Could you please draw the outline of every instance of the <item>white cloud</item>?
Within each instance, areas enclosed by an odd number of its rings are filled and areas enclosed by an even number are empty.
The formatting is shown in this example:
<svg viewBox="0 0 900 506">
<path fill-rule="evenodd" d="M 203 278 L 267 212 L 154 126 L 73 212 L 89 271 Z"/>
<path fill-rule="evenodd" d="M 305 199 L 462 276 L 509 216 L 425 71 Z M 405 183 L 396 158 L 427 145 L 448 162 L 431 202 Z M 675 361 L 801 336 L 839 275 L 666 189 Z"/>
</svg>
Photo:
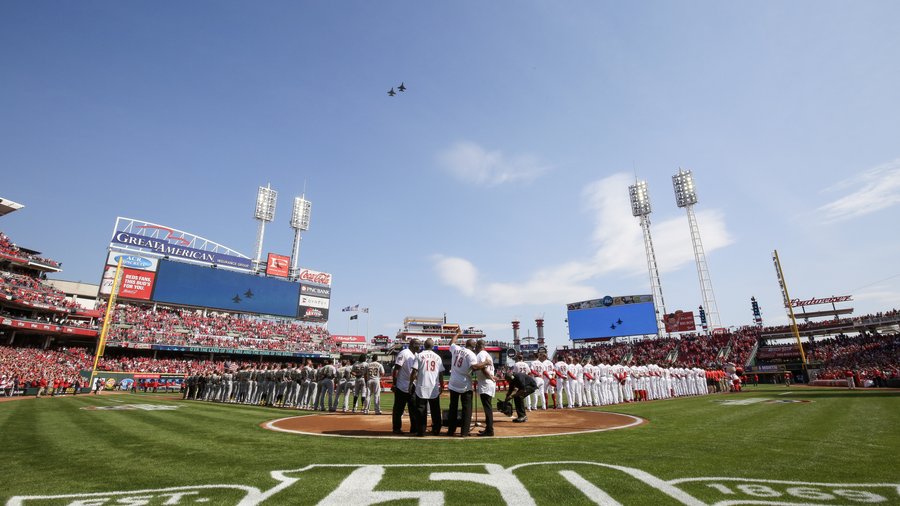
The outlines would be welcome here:
<svg viewBox="0 0 900 506">
<path fill-rule="evenodd" d="M 511 182 L 533 180 L 550 168 L 540 163 L 537 158 L 531 155 L 519 155 L 510 157 L 499 151 L 488 151 L 476 143 L 466 141 L 459 142 L 437 155 L 438 162 L 448 173 L 463 182 L 483 186 L 494 186 Z"/>
<path fill-rule="evenodd" d="M 627 189 L 633 180 L 625 174 L 617 174 L 589 184 L 582 193 L 586 208 L 595 221 L 591 242 L 594 252 L 591 257 L 538 269 L 525 281 L 481 283 L 479 270 L 469 261 L 461 258 L 435 257 L 435 268 L 443 283 L 457 288 L 463 294 L 495 306 L 511 306 L 527 304 L 559 304 L 602 296 L 595 281 L 602 276 L 614 274 L 647 276 L 647 266 L 641 230 L 637 219 L 631 215 Z M 652 224 L 651 228 L 658 265 L 661 272 L 672 271 L 694 261 L 693 250 L 686 216 L 665 219 Z M 707 210 L 696 213 L 706 253 L 731 244 L 733 240 L 727 230 L 722 212 Z M 635 282 L 649 291 L 649 279 Z"/>
<path fill-rule="evenodd" d="M 839 191 L 851 188 L 858 188 L 851 193 L 820 207 L 819 210 L 824 212 L 826 220 L 833 222 L 859 217 L 896 205 L 900 202 L 900 159 L 896 159 L 890 162 L 880 165 L 854 177 L 840 182 L 829 189 L 831 191 Z"/>
</svg>

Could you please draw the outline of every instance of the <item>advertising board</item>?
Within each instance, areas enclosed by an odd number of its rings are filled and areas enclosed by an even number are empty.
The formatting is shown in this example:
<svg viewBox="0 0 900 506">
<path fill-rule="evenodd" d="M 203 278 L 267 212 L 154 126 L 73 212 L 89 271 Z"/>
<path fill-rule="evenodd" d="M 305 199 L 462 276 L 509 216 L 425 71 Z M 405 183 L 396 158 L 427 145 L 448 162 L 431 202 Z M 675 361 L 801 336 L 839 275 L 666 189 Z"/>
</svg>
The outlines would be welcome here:
<svg viewBox="0 0 900 506">
<path fill-rule="evenodd" d="M 664 315 L 665 328 L 666 332 L 686 332 L 696 330 L 696 326 L 693 311 L 683 311 L 679 310 L 672 313 Z"/>
<path fill-rule="evenodd" d="M 313 322 L 326 322 L 328 319 L 328 309 L 323 309 L 300 305 L 297 317 L 301 320 Z"/>
<path fill-rule="evenodd" d="M 137 255 L 115 251 L 110 251 L 107 260 L 107 265 L 111 265 L 116 266 L 121 258 L 123 268 L 127 268 L 135 270 L 149 271 L 156 272 L 158 264 L 158 258 L 150 256 Z"/>
<path fill-rule="evenodd" d="M 300 305 L 303 306 L 313 307 L 321 309 L 328 309 L 330 300 L 326 298 L 314 297 L 305 295 L 301 295 L 300 300 Z"/>
<path fill-rule="evenodd" d="M 626 296 L 607 296 L 603 298 L 567 304 L 568 313 L 569 339 L 574 340 L 600 340 L 618 337 L 656 334 L 658 330 L 654 304 L 651 295 L 630 295 Z"/>
<path fill-rule="evenodd" d="M 301 294 L 310 296 L 326 298 L 330 298 L 331 288 L 320 286 L 312 285 L 301 283 Z"/>
<path fill-rule="evenodd" d="M 116 231 L 111 239 L 112 243 L 155 253 L 161 256 L 177 257 L 205 263 L 211 265 L 218 265 L 249 270 L 251 269 L 251 259 L 193 248 L 186 245 L 189 241 L 183 238 L 170 235 L 165 238 L 154 238 L 120 231 Z M 169 230 L 162 227 L 155 227 L 164 230 Z"/>
<path fill-rule="evenodd" d="M 298 278 L 301 283 L 330 287 L 332 282 L 332 274 L 304 268 L 299 271 Z"/>
<path fill-rule="evenodd" d="M 266 269 L 266 274 L 269 276 L 288 277 L 290 265 L 290 257 L 273 253 L 268 253 Z"/>
<path fill-rule="evenodd" d="M 185 305 L 223 309 L 227 311 L 245 312 L 292 317 L 296 317 L 299 298 L 299 284 L 276 278 L 260 276 L 166 260 L 160 260 L 155 287 L 152 298 L 154 301 Z"/>
<path fill-rule="evenodd" d="M 156 273 L 147 271 L 127 268 L 123 268 L 118 292 L 117 296 L 121 298 L 141 300 L 150 300 L 154 284 Z M 99 292 L 103 295 L 109 296 L 112 289 L 113 279 L 115 276 L 116 266 L 112 265 L 106 265 Z"/>
<path fill-rule="evenodd" d="M 366 340 L 365 336 L 353 335 L 336 335 L 332 334 L 331 337 L 335 342 L 342 343 L 354 343 L 365 344 Z"/>
</svg>

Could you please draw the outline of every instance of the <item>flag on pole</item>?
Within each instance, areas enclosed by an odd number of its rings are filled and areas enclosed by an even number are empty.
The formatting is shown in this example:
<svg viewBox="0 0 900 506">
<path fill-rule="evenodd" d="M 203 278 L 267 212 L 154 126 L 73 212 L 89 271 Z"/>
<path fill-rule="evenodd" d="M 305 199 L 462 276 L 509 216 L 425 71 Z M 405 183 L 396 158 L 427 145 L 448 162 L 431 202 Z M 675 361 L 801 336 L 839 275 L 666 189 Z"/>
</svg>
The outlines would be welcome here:
<svg viewBox="0 0 900 506">
<path fill-rule="evenodd" d="M 369 308 L 359 308 L 359 312 L 365 313 L 369 313 Z"/>
<path fill-rule="evenodd" d="M 347 306 L 343 308 L 342 307 L 342 312 L 347 312 L 352 310 L 351 306 Z"/>
<path fill-rule="evenodd" d="M 348 319 L 353 320 L 354 320 L 358 319 L 358 315 L 353 315 Z"/>
</svg>

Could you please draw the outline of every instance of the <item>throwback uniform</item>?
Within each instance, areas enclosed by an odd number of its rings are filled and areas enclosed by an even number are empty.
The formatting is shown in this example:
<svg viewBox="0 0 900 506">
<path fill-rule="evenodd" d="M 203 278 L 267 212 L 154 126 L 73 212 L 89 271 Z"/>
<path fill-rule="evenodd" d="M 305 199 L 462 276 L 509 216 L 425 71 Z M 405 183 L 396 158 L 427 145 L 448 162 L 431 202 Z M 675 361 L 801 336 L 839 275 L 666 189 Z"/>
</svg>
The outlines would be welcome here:
<svg viewBox="0 0 900 506">
<path fill-rule="evenodd" d="M 492 378 L 494 371 L 494 367 L 492 358 L 486 350 L 481 350 L 476 356 L 476 362 L 481 363 L 488 363 L 483 369 L 476 371 L 477 384 L 477 388 L 485 414 L 485 435 L 493 435 L 493 420 L 492 401 L 496 391 L 496 383 Z"/>
<path fill-rule="evenodd" d="M 449 384 L 450 394 L 450 406 L 448 412 L 448 435 L 453 435 L 458 425 L 462 436 L 468 436 L 471 427 L 472 407 L 472 383 L 471 378 L 472 366 L 478 363 L 473 350 L 452 343 L 450 347 L 452 364 Z M 462 402 L 462 420 L 457 420 L 460 401 Z"/>
<path fill-rule="evenodd" d="M 410 377 L 413 370 L 416 370 L 417 357 L 409 348 L 405 348 L 396 355 L 394 368 L 397 372 L 395 377 L 394 392 L 394 402 L 392 412 L 392 428 L 394 433 L 400 433 L 402 429 L 402 417 L 404 410 L 408 409 L 410 417 L 411 432 L 416 431 L 418 427 L 416 415 L 417 407 L 411 392 Z"/>
<path fill-rule="evenodd" d="M 416 371 L 415 389 L 416 407 L 417 412 L 414 429 L 417 435 L 424 435 L 427 422 L 427 410 L 431 410 L 432 434 L 437 435 L 442 427 L 440 403 L 441 380 L 444 369 L 441 357 L 431 350 L 424 350 L 418 354 L 412 366 Z"/>
</svg>

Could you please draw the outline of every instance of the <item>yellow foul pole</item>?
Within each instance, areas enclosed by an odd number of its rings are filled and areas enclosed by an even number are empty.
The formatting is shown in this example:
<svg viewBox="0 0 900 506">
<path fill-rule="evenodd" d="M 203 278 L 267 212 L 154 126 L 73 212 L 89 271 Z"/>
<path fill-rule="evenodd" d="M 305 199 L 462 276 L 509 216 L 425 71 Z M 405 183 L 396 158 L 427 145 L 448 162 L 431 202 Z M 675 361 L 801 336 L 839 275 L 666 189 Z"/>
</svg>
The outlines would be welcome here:
<svg viewBox="0 0 900 506">
<path fill-rule="evenodd" d="M 787 308 L 789 316 L 791 320 L 791 328 L 797 344 L 801 357 L 803 369 L 806 369 L 807 363 L 795 317 L 788 290 L 784 277 L 777 250 L 774 250 L 773 259 L 784 300 L 785 307 Z"/>
<path fill-rule="evenodd" d="M 97 348 L 93 363 L 90 379 L 88 385 L 89 388 L 93 388 L 93 384 L 97 371 L 97 367 L 100 357 L 104 354 L 107 337 L 111 320 L 112 311 L 115 305 L 121 276 L 122 266 L 122 258 L 119 258 L 105 313 L 103 326 L 101 331 Z"/>
</svg>

